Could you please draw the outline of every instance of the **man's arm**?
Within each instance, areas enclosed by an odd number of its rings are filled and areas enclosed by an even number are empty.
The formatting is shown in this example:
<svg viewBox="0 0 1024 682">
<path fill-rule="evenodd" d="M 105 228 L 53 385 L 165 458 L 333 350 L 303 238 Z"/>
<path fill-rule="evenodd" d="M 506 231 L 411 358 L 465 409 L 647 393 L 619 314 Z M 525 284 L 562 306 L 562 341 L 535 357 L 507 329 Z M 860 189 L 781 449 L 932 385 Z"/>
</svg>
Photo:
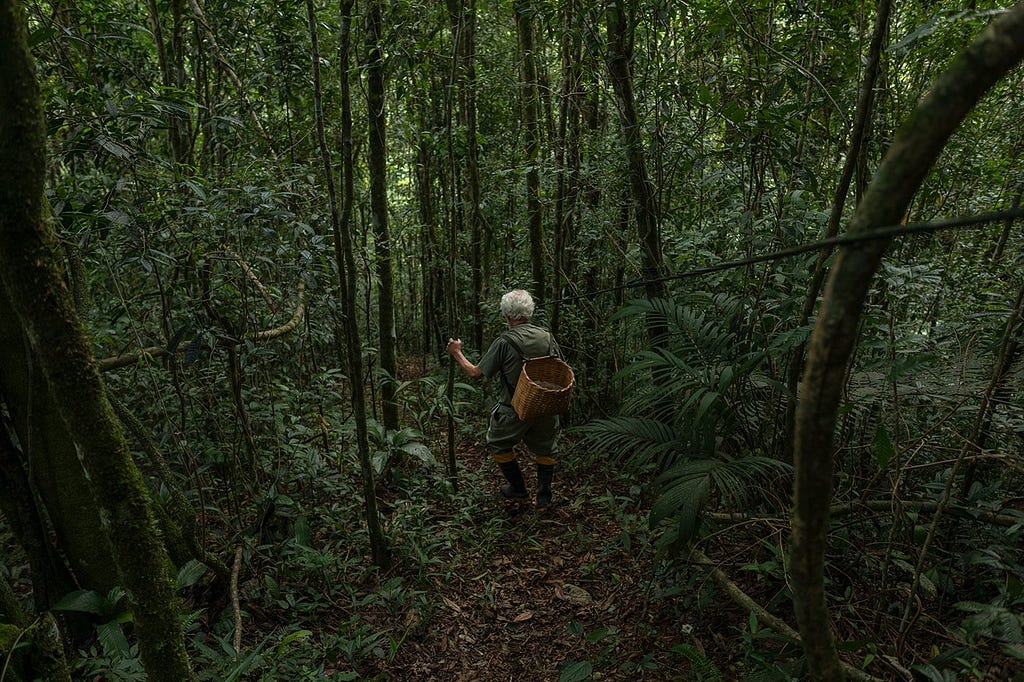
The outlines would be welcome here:
<svg viewBox="0 0 1024 682">
<path fill-rule="evenodd" d="M 482 377 L 483 373 L 479 366 L 472 363 L 465 357 L 462 351 L 462 343 L 461 339 L 452 339 L 450 338 L 447 345 L 447 351 L 458 364 L 464 373 L 469 377 L 473 379 L 478 379 Z"/>
</svg>

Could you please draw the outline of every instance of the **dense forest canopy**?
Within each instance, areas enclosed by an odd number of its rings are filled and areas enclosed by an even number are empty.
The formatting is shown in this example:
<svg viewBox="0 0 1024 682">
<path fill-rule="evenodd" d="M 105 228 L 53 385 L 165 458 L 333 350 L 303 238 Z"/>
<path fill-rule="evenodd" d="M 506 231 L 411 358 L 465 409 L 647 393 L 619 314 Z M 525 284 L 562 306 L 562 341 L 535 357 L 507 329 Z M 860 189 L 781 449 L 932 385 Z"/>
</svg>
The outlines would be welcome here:
<svg viewBox="0 0 1024 682">
<path fill-rule="evenodd" d="M 1024 553 L 1021 222 L 1024 190 L 1024 6 L 991 2 L 450 0 L 20 2 L 0 0 L 0 320 L 0 437 L 0 679 L 839 679 L 1019 679 L 1024 665 Z M 482 439 L 494 386 L 461 380 L 443 349 L 452 336 L 477 360 L 504 326 L 497 300 L 511 288 L 529 289 L 576 375 L 550 515 L 508 510 L 498 497 Z"/>
</svg>

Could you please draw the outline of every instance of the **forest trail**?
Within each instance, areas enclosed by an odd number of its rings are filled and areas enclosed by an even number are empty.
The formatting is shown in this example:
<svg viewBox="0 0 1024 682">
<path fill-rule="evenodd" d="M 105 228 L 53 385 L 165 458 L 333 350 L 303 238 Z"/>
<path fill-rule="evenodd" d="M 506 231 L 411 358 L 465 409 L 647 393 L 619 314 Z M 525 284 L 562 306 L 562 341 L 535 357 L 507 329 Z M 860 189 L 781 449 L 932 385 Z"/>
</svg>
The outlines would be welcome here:
<svg viewBox="0 0 1024 682">
<path fill-rule="evenodd" d="M 485 495 L 461 530 L 458 565 L 447 565 L 431 583 L 426 609 L 432 612 L 422 628 L 413 628 L 395 658 L 376 672 L 392 679 L 411 680 L 678 680 L 695 679 L 688 657 L 672 649 L 685 643 L 701 650 L 700 632 L 689 633 L 688 621 L 671 598 L 661 598 L 651 546 L 632 535 L 646 526 L 646 514 L 636 512 L 637 490 L 624 490 L 612 475 L 574 463 L 571 454 L 561 463 L 556 482 L 556 508 L 546 513 L 499 498 L 500 474 L 481 448 L 462 448 L 459 459 L 468 471 L 462 486 L 483 486 Z M 458 510 L 438 508 L 436 524 L 466 516 Z M 536 480 L 531 456 L 519 456 L 527 482 Z M 405 614 L 407 624 L 422 618 L 413 609 Z"/>
</svg>

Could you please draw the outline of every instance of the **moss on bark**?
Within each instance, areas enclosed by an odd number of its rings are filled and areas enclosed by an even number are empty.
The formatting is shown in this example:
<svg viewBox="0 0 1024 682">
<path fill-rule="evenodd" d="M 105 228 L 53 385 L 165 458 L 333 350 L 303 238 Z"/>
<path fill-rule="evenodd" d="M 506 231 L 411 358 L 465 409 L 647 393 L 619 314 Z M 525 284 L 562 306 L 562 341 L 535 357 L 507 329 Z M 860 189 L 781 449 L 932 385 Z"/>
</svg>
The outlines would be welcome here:
<svg viewBox="0 0 1024 682">
<path fill-rule="evenodd" d="M 27 25 L 22 6 L 12 0 L 0 0 L 0 202 L 7 210 L 0 212 L 0 275 L 20 325 L 27 335 L 50 395 L 74 443 L 111 542 L 120 581 L 128 592 L 144 666 L 150 680 L 178 682 L 194 678 L 186 655 L 172 573 L 140 475 L 131 460 L 125 436 L 108 403 L 101 378 L 69 292 L 58 267 L 56 240 L 42 218 L 45 136 L 39 91 L 26 39 Z"/>
<path fill-rule="evenodd" d="M 0 347 L 10 350 L 0 355 L 0 388 L 9 411 L 14 432 L 26 460 L 23 467 L 16 466 L 16 452 L 8 452 L 5 469 L 16 496 L 22 512 L 18 517 L 25 520 L 18 538 L 33 560 L 33 576 L 37 607 L 45 611 L 66 593 L 80 587 L 106 593 L 117 584 L 112 552 L 72 439 L 51 397 L 27 337 L 17 324 L 0 324 Z M 54 573 L 55 551 L 45 537 L 44 519 L 48 519 L 58 543 L 79 585 Z M 4 287 L 0 284 L 0 319 L 13 321 L 17 319 Z M 45 514 L 37 509 L 30 486 L 34 488 L 45 507 Z"/>
<path fill-rule="evenodd" d="M 0 623 L 0 664 L 7 661 L 8 667 L 0 666 L 4 671 L 3 681 L 8 682 L 16 682 L 22 680 L 44 680 L 48 682 L 71 682 L 70 673 L 63 650 L 59 633 L 55 619 L 49 614 L 45 614 L 26 628 Z"/>
</svg>

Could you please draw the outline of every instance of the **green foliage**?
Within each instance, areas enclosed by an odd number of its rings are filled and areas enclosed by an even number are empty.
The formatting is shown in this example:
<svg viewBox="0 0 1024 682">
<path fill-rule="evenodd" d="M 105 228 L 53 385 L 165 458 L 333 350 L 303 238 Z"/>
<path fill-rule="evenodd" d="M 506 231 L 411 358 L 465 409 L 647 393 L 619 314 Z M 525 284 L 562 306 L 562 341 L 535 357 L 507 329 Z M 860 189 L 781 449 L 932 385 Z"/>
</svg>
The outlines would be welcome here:
<svg viewBox="0 0 1024 682">
<path fill-rule="evenodd" d="M 446 417 L 457 420 L 460 449 L 481 431 L 482 389 L 460 382 L 450 405 L 434 357 L 421 358 L 427 377 L 396 381 L 404 428 L 371 427 L 377 473 L 407 459 L 382 491 L 383 515 L 400 561 L 397 575 L 377 576 L 362 564 L 361 494 L 350 427 L 348 382 L 335 345 L 338 325 L 352 318 L 367 332 L 366 367 L 372 367 L 377 326 L 364 164 L 356 158 L 354 215 L 359 310 L 341 309 L 327 199 L 313 137 L 307 30 L 300 2 L 207 3 L 202 22 L 185 10 L 180 82 L 164 82 L 149 4 L 116 2 L 28 6 L 53 149 L 47 190 L 65 245 L 79 249 L 95 302 L 82 312 L 100 358 L 163 345 L 171 352 L 104 375 L 107 384 L 149 428 L 192 504 L 202 545 L 224 556 L 244 546 L 243 591 L 265 611 L 245 614 L 246 645 L 234 651 L 230 619 L 213 612 L 191 623 L 197 667 L 207 679 L 369 679 L 443 608 L 427 596 L 437 580 L 452 580 L 456 557 L 481 572 L 493 571 L 494 545 L 507 541 L 540 548 L 541 532 L 495 516 L 485 491 L 490 482 L 460 467 L 463 495 L 452 499 L 433 461 L 444 446 Z M 597 509 L 612 520 L 609 538 L 583 566 L 589 578 L 605 566 L 651 551 L 652 533 L 642 522 L 652 492 L 649 519 L 662 546 L 671 550 L 698 536 L 705 508 L 780 512 L 788 496 L 785 411 L 795 398 L 784 385 L 787 367 L 812 326 L 795 324 L 815 254 L 678 282 L 672 300 L 622 304 L 617 286 L 640 273 L 615 105 L 608 92 L 599 5 L 577 6 L 575 15 L 537 3 L 538 57 L 550 86 L 544 152 L 537 162 L 550 235 L 562 208 L 576 220 L 563 248 L 569 270 L 559 334 L 581 381 L 571 416 L 595 469 L 622 469 L 617 491 L 580 479 L 565 508 L 582 517 Z M 818 238 L 845 155 L 872 7 L 863 3 L 785 4 L 756 1 L 743 8 L 721 3 L 639 3 L 632 65 L 650 171 L 660 203 L 664 262 L 675 273 Z M 461 229 L 458 184 L 467 155 L 466 129 L 451 87 L 451 24 L 444 3 L 386 2 L 390 206 L 396 262 L 398 342 L 409 353 L 421 353 L 425 306 L 446 319 L 427 331 L 430 342 L 462 332 L 473 318 L 471 252 L 479 245 L 489 292 L 528 281 L 516 56 L 507 3 L 478 3 L 476 83 L 483 242 Z M 949 446 L 968 435 L 1019 276 L 1013 238 L 1001 263 L 991 258 L 996 231 L 972 230 L 897 242 L 886 259 L 868 307 L 839 423 L 836 495 L 938 499 L 948 473 Z M 925 573 L 923 599 L 971 646 L 989 646 L 995 632 L 1012 633 L 1022 577 L 1019 532 L 983 531 L 969 521 L 940 526 L 940 557 Z M 955 137 L 915 201 L 911 219 L 971 213 L 1006 205 L 1020 186 L 1020 73 L 995 89 Z M 867 180 L 896 127 L 939 69 L 998 7 L 897 2 L 867 150 L 857 173 Z M 891 595 L 907 582 L 927 518 L 856 519 L 836 530 L 835 564 L 862 566 L 857 594 Z M 69 605 L 104 620 L 104 633 L 75 665 L 82 675 L 134 680 L 141 673 L 118 619 L 124 605 L 96 593 L 78 595 Z M 1016 369 L 996 403 L 988 449 L 1011 464 L 1020 458 L 1021 397 Z M 1014 466 L 984 467 L 966 499 L 978 509 L 995 511 L 1020 488 Z M 761 666 L 773 680 L 800 675 L 788 649 L 775 657 L 760 629 L 742 652 L 748 671 Z M 611 670 L 622 647 L 607 631 L 560 674 Z M 737 559 L 746 574 L 785 594 L 782 556 Z M 329 141 L 339 140 L 337 63 L 322 50 Z M 289 319 L 298 281 L 306 283 L 306 313 L 294 332 L 265 342 L 250 336 Z M 579 93 L 562 93 L 561 40 L 581 40 Z M 178 588 L 204 608 L 208 574 L 194 561 L 179 569 Z M 982 658 L 966 646 L 929 664 L 941 675 L 969 674 Z M 170 156 L 168 131 L 175 120 L 187 121 L 190 158 L 180 165 Z M 688 575 L 686 606 L 708 609 L 714 600 Z M 365 151 L 366 110 L 356 87 L 355 149 Z M 237 354 L 240 388 L 236 403 L 225 378 L 229 346 Z M 650 346 L 642 335 L 648 315 L 664 319 L 669 332 Z M 154 3 L 166 51 L 171 49 L 171 5 Z M 318 8 L 325 42 L 337 31 L 336 9 Z M 559 206 L 558 182 L 578 182 L 576 204 Z M 896 521 L 891 548 L 865 528 Z M 455 289 L 429 280 L 437 270 L 455 270 Z M 569 139 L 579 141 L 576 166 L 564 162 Z M 561 138 L 562 112 L 582 123 Z M 567 532 L 580 544 L 592 529 L 581 524 Z M 434 213 L 420 204 L 420 169 Z M 888 584 L 876 584 L 880 567 L 892 565 Z M 832 597 L 852 609 L 862 606 L 838 591 Z M 409 606 L 425 625 L 405 627 Z M 482 309 L 496 323 L 492 299 Z"/>
<path fill-rule="evenodd" d="M 703 653 L 695 647 L 689 644 L 680 644 L 672 648 L 673 652 L 681 655 L 691 662 L 692 667 L 691 670 L 691 675 L 694 682 L 719 682 L 722 678 L 720 671 L 714 663 Z"/>
<path fill-rule="evenodd" d="M 579 682 L 590 678 L 593 672 L 593 667 L 591 663 L 587 661 L 576 661 L 572 662 L 565 662 L 559 666 L 559 682 Z"/>
<path fill-rule="evenodd" d="M 673 554 L 697 535 L 700 513 L 710 499 L 729 508 L 744 508 L 753 485 L 774 475 L 785 474 L 789 468 L 778 460 L 749 452 L 750 444 L 737 439 L 738 434 L 759 432 L 765 427 L 757 422 L 756 411 L 744 407 L 758 378 L 757 369 L 766 361 L 763 351 L 744 349 L 736 331 L 744 313 L 742 306 L 727 298 L 696 295 L 689 298 L 689 304 L 660 301 L 633 301 L 619 314 L 629 320 L 651 315 L 665 322 L 668 331 L 655 348 L 638 353 L 637 359 L 619 373 L 634 386 L 622 410 L 634 413 L 594 421 L 577 429 L 593 447 L 625 462 L 639 471 L 654 469 L 659 475 L 656 482 L 660 496 L 651 510 L 650 521 L 652 527 L 671 517 L 674 526 L 664 537 L 666 548 Z"/>
<path fill-rule="evenodd" d="M 769 629 L 761 628 L 757 616 L 751 611 L 748 620 L 747 627 L 742 631 L 743 655 L 747 669 L 752 671 L 744 677 L 744 681 L 757 682 L 796 682 L 804 678 L 806 673 L 805 667 L 806 663 L 801 651 L 793 645 L 792 640 Z"/>
</svg>

